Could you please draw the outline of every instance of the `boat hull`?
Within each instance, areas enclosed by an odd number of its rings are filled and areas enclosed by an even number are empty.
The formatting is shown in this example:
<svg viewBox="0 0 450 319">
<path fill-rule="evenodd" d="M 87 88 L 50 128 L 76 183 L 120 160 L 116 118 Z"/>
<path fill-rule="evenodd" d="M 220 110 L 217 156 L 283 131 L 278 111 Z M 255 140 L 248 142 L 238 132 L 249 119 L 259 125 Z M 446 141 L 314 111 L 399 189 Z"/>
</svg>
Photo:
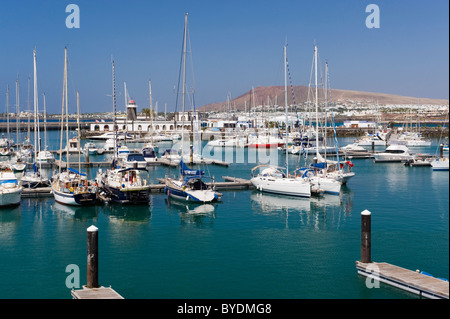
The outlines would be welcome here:
<svg viewBox="0 0 450 319">
<path fill-rule="evenodd" d="M 76 206 L 85 206 L 94 205 L 96 202 L 97 198 L 96 193 L 81 193 L 77 194 L 69 193 L 62 192 L 53 188 L 52 187 L 52 191 L 54 195 L 55 201 L 62 204 Z"/>
<path fill-rule="evenodd" d="M 136 189 L 129 189 L 117 188 L 106 185 L 103 188 L 103 189 L 107 196 L 115 203 L 129 205 L 148 205 L 149 199 L 149 187 L 144 187 Z"/>
<path fill-rule="evenodd" d="M 248 147 L 251 148 L 276 148 L 280 147 L 284 145 L 284 143 L 260 143 L 256 144 L 249 144 Z"/>
<path fill-rule="evenodd" d="M 16 206 L 20 204 L 21 196 L 22 192 L 22 188 L 17 188 L 19 189 L 9 190 L 0 190 L 0 207 L 12 206 Z"/>
<path fill-rule="evenodd" d="M 212 202 L 220 199 L 219 198 L 215 191 L 211 190 L 213 189 L 201 190 L 183 189 L 182 185 L 183 181 L 176 181 L 168 179 L 166 183 L 165 191 L 169 198 L 177 199 L 178 200 L 191 202 L 202 203 Z"/>
<path fill-rule="evenodd" d="M 318 189 L 323 190 L 323 192 L 327 194 L 338 195 L 340 194 L 341 187 L 341 183 L 336 180 L 331 178 L 316 177 L 312 177 L 308 180 L 310 180 L 312 187 L 316 187 Z"/>
<path fill-rule="evenodd" d="M 310 183 L 300 180 L 292 178 L 284 178 L 276 179 L 278 178 L 256 176 L 256 177 L 251 178 L 251 183 L 259 190 L 265 192 L 276 194 L 292 196 L 301 197 L 311 197 L 311 187 Z"/>
<path fill-rule="evenodd" d="M 374 154 L 374 161 L 377 162 L 403 162 L 408 161 L 412 159 L 412 156 L 386 156 Z"/>
<path fill-rule="evenodd" d="M 431 162 L 432 170 L 435 171 L 449 171 L 449 159 L 445 158 L 439 158 L 441 159 L 437 159 Z"/>
</svg>

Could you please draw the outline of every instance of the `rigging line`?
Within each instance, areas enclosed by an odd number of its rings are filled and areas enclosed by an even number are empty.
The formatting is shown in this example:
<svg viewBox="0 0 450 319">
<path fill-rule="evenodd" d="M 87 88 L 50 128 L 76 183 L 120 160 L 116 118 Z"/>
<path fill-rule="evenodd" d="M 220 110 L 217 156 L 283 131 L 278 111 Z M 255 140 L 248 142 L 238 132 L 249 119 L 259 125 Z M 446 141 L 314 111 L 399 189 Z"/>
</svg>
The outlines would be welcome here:
<svg viewBox="0 0 450 319">
<path fill-rule="evenodd" d="M 299 118 L 297 107 L 297 102 L 296 104 L 294 89 L 290 72 L 289 66 L 288 59 L 286 59 L 287 64 L 287 68 L 290 85 L 292 97 L 293 99 L 294 107 L 296 115 L 298 128 L 299 131 L 300 141 L 301 150 L 300 151 L 304 158 L 306 164 L 306 162 L 308 154 L 306 150 L 304 149 L 303 140 L 303 136 Z M 302 125 L 303 129 L 305 125 L 304 120 Z M 309 143 L 309 138 L 308 136 L 307 143 Z M 299 158 L 299 163 L 300 161 L 300 156 Z"/>
<path fill-rule="evenodd" d="M 183 38 L 181 50 L 180 64 L 179 71 L 178 81 L 177 85 L 176 98 L 175 109 L 175 113 L 177 112 L 178 108 L 178 102 L 180 91 L 179 93 L 181 77 L 182 69 L 184 54 L 184 49 L 185 37 L 184 39 L 185 30 L 184 30 L 183 31 Z M 184 29 L 186 28 L 186 25 L 185 27 Z M 176 120 L 176 117 L 175 118 Z"/>
<path fill-rule="evenodd" d="M 326 75 L 327 81 L 327 95 L 329 96 L 330 102 L 330 107 L 332 115 L 332 121 L 334 136 L 335 139 L 336 153 L 338 165 L 338 168 L 340 168 L 339 146 L 338 142 L 336 129 L 334 115 L 333 103 L 332 96 L 332 92 L 330 82 L 330 76 L 328 70 L 328 62 L 327 65 L 327 71 Z"/>
<path fill-rule="evenodd" d="M 196 85 L 194 73 L 194 67 L 192 51 L 190 35 L 189 28 L 187 30 L 187 39 L 188 49 L 190 60 L 191 69 L 192 85 L 193 88 L 196 88 Z M 194 96 L 192 92 L 192 103 L 194 103 Z"/>
</svg>

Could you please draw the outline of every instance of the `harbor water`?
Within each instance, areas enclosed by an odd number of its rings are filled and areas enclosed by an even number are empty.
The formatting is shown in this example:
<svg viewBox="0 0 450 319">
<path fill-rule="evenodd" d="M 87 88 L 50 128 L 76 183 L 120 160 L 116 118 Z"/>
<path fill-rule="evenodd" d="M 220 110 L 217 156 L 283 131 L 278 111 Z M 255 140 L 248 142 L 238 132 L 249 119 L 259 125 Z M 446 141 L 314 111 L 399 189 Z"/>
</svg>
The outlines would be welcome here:
<svg viewBox="0 0 450 319">
<path fill-rule="evenodd" d="M 352 170 L 357 174 L 341 189 L 341 194 L 307 198 L 294 198 L 263 193 L 256 190 L 223 191 L 222 201 L 214 204 L 193 205 L 180 201 L 169 201 L 164 193 L 152 193 L 148 206 L 124 206 L 109 204 L 81 208 L 65 206 L 55 202 L 53 197 L 22 199 L 20 206 L 0 209 L 0 298 L 26 299 L 71 299 L 67 281 L 69 264 L 79 267 L 80 286 L 86 284 L 86 229 L 93 224 L 99 229 L 99 284 L 112 287 L 125 298 L 130 299 L 331 299 L 415 299 L 416 295 L 382 284 L 380 288 L 366 287 L 366 278 L 357 274 L 355 263 L 360 257 L 361 212 L 366 209 L 372 212 L 372 260 L 386 262 L 412 270 L 420 269 L 438 277 L 449 278 L 449 172 L 433 171 L 431 167 L 409 167 L 399 163 L 374 163 L 373 159 L 354 159 Z M 219 182 L 226 175 L 249 179 L 251 169 L 257 163 L 248 163 L 247 149 L 242 163 L 231 163 L 229 167 L 210 165 L 203 168 Z M 150 166 L 149 170 L 151 183 L 167 175 L 178 176 L 178 167 Z M 431 147 L 410 149 L 414 152 L 436 155 L 438 142 L 434 139 Z M 58 132 L 49 132 L 50 149 L 59 149 Z M 293 169 L 298 165 L 299 155 L 289 155 L 289 164 Z M 91 178 L 95 176 L 97 168 L 89 168 L 88 174 Z M 277 157 L 282 166 L 286 156 L 280 152 Z M 90 161 L 105 160 L 104 156 L 91 156 Z M 343 138 L 338 141 L 343 146 L 353 141 Z"/>
</svg>

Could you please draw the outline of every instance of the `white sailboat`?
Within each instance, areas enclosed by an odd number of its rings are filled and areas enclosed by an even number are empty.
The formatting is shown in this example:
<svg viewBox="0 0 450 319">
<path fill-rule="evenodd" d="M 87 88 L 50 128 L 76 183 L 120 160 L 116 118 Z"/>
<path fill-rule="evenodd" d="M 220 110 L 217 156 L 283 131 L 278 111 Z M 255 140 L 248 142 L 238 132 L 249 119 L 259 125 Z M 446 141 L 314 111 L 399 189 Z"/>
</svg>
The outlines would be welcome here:
<svg viewBox="0 0 450 319">
<path fill-rule="evenodd" d="M 20 186 L 16 177 L 10 166 L 4 164 L 0 164 L 0 207 L 8 206 L 12 206 L 19 205 L 20 203 L 22 191 L 22 186 Z"/>
<path fill-rule="evenodd" d="M 216 192 L 213 185 L 208 185 L 202 180 L 205 178 L 204 171 L 198 170 L 190 170 L 184 163 L 183 147 L 184 139 L 184 134 L 182 134 L 181 150 L 180 167 L 180 175 L 178 179 L 166 178 L 166 183 L 165 190 L 169 198 L 179 199 L 194 202 L 206 203 L 220 200 L 221 194 Z M 182 110 L 184 115 L 185 110 L 186 78 L 186 54 L 188 18 L 187 12 L 185 15 L 184 35 L 183 42 L 183 66 L 182 99 Z M 193 145 L 191 144 L 188 162 L 194 162 L 194 158 Z M 184 116 L 183 117 L 182 129 L 184 129 Z"/>
<path fill-rule="evenodd" d="M 148 205 L 150 186 L 147 181 L 148 179 L 148 171 L 144 168 L 133 167 L 129 168 L 117 168 L 118 154 L 117 140 L 114 138 L 114 153 L 113 157 L 112 168 L 103 172 L 100 168 L 96 177 L 96 181 L 101 191 L 101 195 L 107 199 L 115 203 L 129 205 L 140 205 L 138 204 Z M 112 61 L 112 77 L 114 120 L 114 135 L 117 136 L 116 117 L 116 106 L 115 83 L 115 74 L 114 61 Z M 129 154 L 129 149 L 127 154 Z"/>
<path fill-rule="evenodd" d="M 28 152 L 22 149 L 21 151 L 17 150 L 17 151 L 11 160 L 10 163 L 15 172 L 21 172 L 25 170 L 26 168 L 26 160 L 31 157 L 31 147 Z M 8 91 L 7 96 L 8 98 L 9 93 Z M 18 141 L 16 144 L 19 145 Z M 17 118 L 16 121 L 18 121 Z"/>
<path fill-rule="evenodd" d="M 267 165 L 258 165 L 251 170 L 251 183 L 260 191 L 284 195 L 303 197 L 311 197 L 311 183 L 302 177 L 289 176 L 288 155 L 288 150 L 286 147 L 286 167 L 284 168 Z M 286 136 L 288 136 L 288 115 L 287 92 L 287 61 L 286 46 L 284 46 L 285 81 L 285 102 L 286 124 Z M 258 172 L 262 168 L 264 169 Z"/>
<path fill-rule="evenodd" d="M 42 175 L 40 171 L 42 163 L 52 163 L 54 160 L 53 154 L 47 151 L 43 152 L 40 151 L 40 147 L 38 141 L 39 133 L 38 106 L 37 74 L 36 49 L 33 53 L 34 69 L 34 155 L 35 161 L 33 165 L 33 169 L 25 172 L 20 181 L 21 185 L 25 187 L 32 188 L 46 187 L 50 186 L 50 181 L 47 177 Z M 44 114 L 45 112 L 45 95 L 44 97 Z M 53 161 L 50 159 L 53 158 Z M 51 155 L 45 154 L 47 153 Z"/>
<path fill-rule="evenodd" d="M 69 153 L 69 148 L 66 148 L 66 155 L 67 167 L 66 171 L 61 171 L 61 165 L 59 165 L 59 173 L 53 176 L 51 185 L 53 194 L 56 201 L 62 204 L 80 206 L 92 205 L 96 203 L 97 197 L 97 190 L 94 184 L 88 180 L 86 174 L 80 173 L 80 167 L 78 171 L 70 168 Z M 61 133 L 59 159 L 62 160 L 63 131 L 64 119 L 64 114 L 66 117 L 66 140 L 69 141 L 68 116 L 68 105 L 67 70 L 67 48 L 65 48 L 64 73 L 63 95 L 63 99 L 61 117 Z M 79 95 L 77 91 L 77 110 L 79 116 Z M 80 152 L 79 147 L 78 150 Z"/>
<path fill-rule="evenodd" d="M 431 164 L 433 171 L 448 171 L 449 169 L 449 164 L 450 162 L 449 157 L 444 157 L 443 154 L 445 150 L 444 148 L 445 146 L 446 145 L 442 144 L 439 146 L 440 152 L 440 154 L 438 158 L 432 160 L 430 164 Z"/>
<path fill-rule="evenodd" d="M 10 133 L 9 112 L 9 85 L 7 86 L 6 99 L 6 107 L 7 127 L 7 134 L 5 138 L 4 134 L 2 134 L 2 138 L 0 138 L 0 155 L 2 156 L 6 156 L 10 155 L 12 150 L 11 147 L 14 143 L 10 138 Z"/>
<path fill-rule="evenodd" d="M 339 195 L 342 183 L 337 179 L 333 177 L 327 176 L 327 162 L 322 156 L 320 151 L 319 140 L 319 119 L 318 117 L 319 113 L 318 90 L 318 70 L 317 66 L 318 62 L 318 52 L 316 44 L 314 47 L 314 58 L 315 80 L 315 120 L 316 126 L 315 133 L 316 131 L 315 137 L 316 141 L 315 146 L 315 151 L 316 153 L 313 162 L 309 167 L 303 169 L 300 176 L 307 179 L 315 189 L 323 190 L 324 193 Z"/>
</svg>

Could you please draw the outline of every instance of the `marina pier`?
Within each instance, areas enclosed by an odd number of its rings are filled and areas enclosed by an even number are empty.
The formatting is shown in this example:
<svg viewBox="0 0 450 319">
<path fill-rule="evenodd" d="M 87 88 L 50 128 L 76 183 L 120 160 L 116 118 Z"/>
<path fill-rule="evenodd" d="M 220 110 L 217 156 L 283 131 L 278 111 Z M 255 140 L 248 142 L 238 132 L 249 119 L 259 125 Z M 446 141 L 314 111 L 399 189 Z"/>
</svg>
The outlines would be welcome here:
<svg viewBox="0 0 450 319">
<path fill-rule="evenodd" d="M 361 214 L 361 260 L 356 262 L 356 266 L 358 274 L 364 276 L 373 281 L 379 281 L 406 291 L 414 293 L 421 297 L 433 299 L 449 299 L 449 282 L 418 271 L 413 271 L 384 262 L 373 262 L 371 258 L 371 212 L 365 209 Z M 373 289 L 374 283 L 368 285 L 366 280 L 366 286 Z"/>
</svg>

